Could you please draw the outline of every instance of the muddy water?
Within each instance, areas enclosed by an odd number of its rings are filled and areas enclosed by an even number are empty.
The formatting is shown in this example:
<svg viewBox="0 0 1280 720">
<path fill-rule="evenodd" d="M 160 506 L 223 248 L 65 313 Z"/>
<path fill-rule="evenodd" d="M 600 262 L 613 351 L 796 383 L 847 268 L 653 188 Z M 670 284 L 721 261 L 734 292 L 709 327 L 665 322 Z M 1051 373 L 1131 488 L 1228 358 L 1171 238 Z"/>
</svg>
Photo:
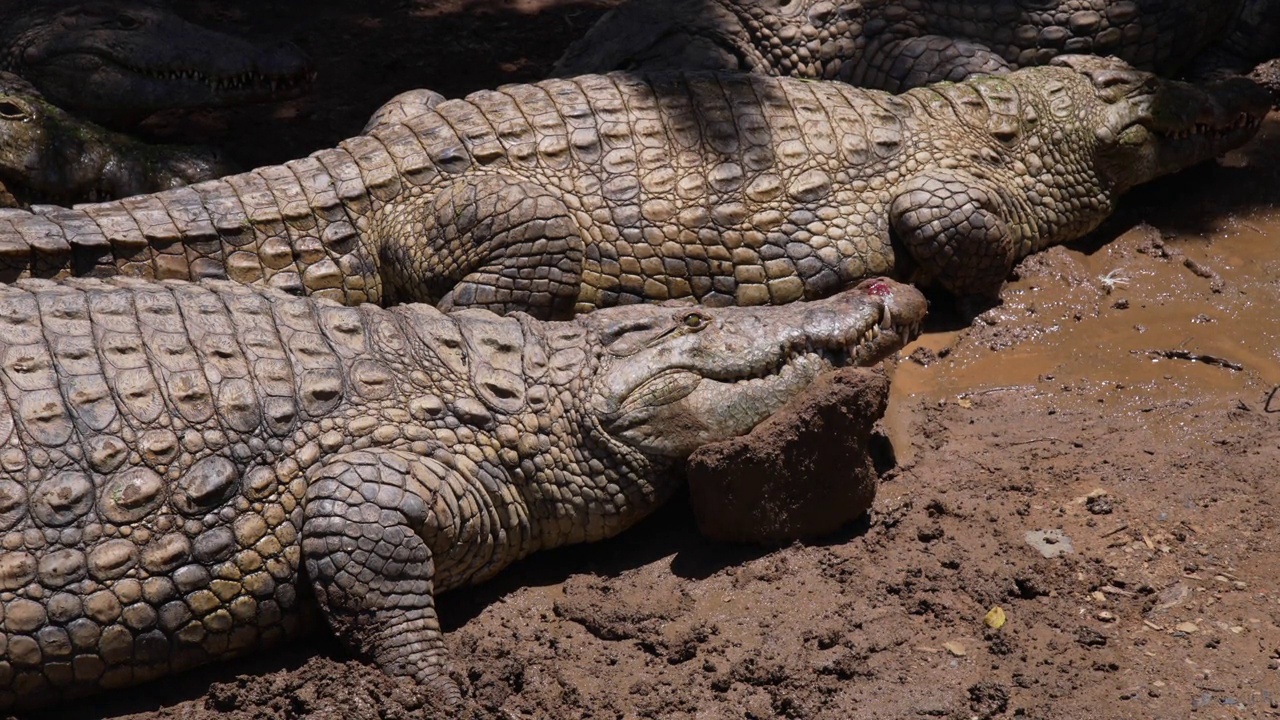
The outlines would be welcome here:
<svg viewBox="0 0 1280 720">
<path fill-rule="evenodd" d="M 1088 403 L 1102 414 L 1140 418 L 1154 407 L 1182 403 L 1194 396 L 1228 404 L 1265 405 L 1272 388 L 1280 386 L 1280 213 L 1263 194 L 1247 203 L 1204 211 L 1196 203 L 1214 203 L 1214 194 L 1244 196 L 1275 167 L 1273 154 L 1280 143 L 1280 123 L 1273 117 L 1260 140 L 1209 173 L 1203 182 L 1183 177 L 1161 183 L 1136 200 L 1134 215 L 1147 221 L 1102 231 L 1111 235 L 1094 239 L 1091 248 L 1057 248 L 1028 260 L 1004 292 L 1001 305 L 980 316 L 972 330 L 927 333 L 903 352 L 904 359 L 922 347 L 944 356 L 926 365 L 907 359 L 897 368 L 886 425 L 901 460 L 914 457 L 906 408 L 914 399 L 965 404 L 974 396 L 993 393 L 1036 395 L 1054 393 L 1057 404 Z M 1156 434 L 1169 442 L 1181 441 L 1176 425 Z M 1194 228 L 1186 228 L 1179 215 L 1194 217 Z M 1271 410 L 1280 409 L 1279 392 L 1271 401 Z M 1073 387 L 1093 392 L 1062 392 Z"/>
</svg>

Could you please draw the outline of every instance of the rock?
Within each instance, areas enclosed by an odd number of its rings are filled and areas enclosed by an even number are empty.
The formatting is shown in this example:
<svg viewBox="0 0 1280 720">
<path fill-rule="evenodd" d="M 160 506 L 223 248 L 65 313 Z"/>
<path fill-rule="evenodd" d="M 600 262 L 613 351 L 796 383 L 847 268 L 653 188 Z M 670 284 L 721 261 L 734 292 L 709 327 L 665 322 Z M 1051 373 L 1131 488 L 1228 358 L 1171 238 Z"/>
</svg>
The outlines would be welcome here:
<svg viewBox="0 0 1280 720">
<path fill-rule="evenodd" d="M 1024 540 L 1045 558 L 1055 558 L 1061 555 L 1073 553 L 1074 549 L 1069 538 L 1062 530 L 1055 529 L 1047 531 L 1029 531 L 1024 535 Z"/>
<path fill-rule="evenodd" d="M 819 377 L 804 394 L 798 396 L 747 435 L 702 447 L 689 458 L 687 466 L 691 499 L 700 532 L 707 537 L 720 541 L 776 544 L 828 534 L 867 512 L 874 501 L 878 477 L 868 448 L 873 424 L 885 414 L 890 380 L 881 369 L 843 368 Z"/>
<path fill-rule="evenodd" d="M 1006 623 L 1006 614 L 1000 606 L 993 606 L 986 614 L 983 619 L 985 625 L 993 629 L 998 630 Z"/>
</svg>

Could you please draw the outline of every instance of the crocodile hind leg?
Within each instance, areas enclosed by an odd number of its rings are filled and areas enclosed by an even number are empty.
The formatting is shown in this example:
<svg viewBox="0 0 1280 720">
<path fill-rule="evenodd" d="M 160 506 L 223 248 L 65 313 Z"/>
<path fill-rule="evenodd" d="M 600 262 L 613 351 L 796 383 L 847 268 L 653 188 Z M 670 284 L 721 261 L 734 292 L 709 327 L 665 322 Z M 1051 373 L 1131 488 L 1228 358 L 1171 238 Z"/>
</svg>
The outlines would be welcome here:
<svg viewBox="0 0 1280 720">
<path fill-rule="evenodd" d="M 573 315 L 581 288 L 584 247 L 581 228 L 560 197 L 542 186 L 497 175 L 457 181 L 436 194 L 431 203 L 405 208 L 401 227 L 421 228 L 421 232 L 395 231 L 380 253 L 389 294 L 396 300 L 435 301 L 441 309 L 481 308 L 500 313 L 524 311 L 540 319 L 565 319 Z"/>
<path fill-rule="evenodd" d="M 1017 257 L 1017 244 L 998 195 L 986 189 L 979 179 L 966 172 L 939 172 L 909 179 L 890 205 L 890 219 L 893 232 L 911 254 L 926 282 L 933 282 L 958 295 L 996 296 Z"/>
<path fill-rule="evenodd" d="M 409 678 L 451 704 L 461 701 L 459 689 L 445 671 L 446 651 L 434 603 L 435 561 L 431 548 L 419 533 L 427 526 L 431 512 L 415 480 L 412 466 L 420 457 L 388 450 L 353 451 L 317 466 L 309 473 L 302 532 L 302 553 L 306 571 L 327 622 L 340 640 L 394 677 Z"/>
</svg>

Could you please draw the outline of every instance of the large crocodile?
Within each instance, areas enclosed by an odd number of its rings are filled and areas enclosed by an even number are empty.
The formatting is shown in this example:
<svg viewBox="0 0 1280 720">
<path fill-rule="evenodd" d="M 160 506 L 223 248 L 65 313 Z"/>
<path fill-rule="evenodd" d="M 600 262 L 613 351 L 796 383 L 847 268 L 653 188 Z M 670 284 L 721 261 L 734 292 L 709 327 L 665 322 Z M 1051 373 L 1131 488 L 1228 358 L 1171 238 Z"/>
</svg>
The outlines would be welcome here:
<svg viewBox="0 0 1280 720">
<path fill-rule="evenodd" d="M 652 305 L 607 310 L 560 323 L 469 310 L 447 315 L 425 305 L 348 307 L 222 281 L 203 285 L 118 279 L 24 280 L 0 289 L 0 547 L 0 711 L 126 685 L 278 642 L 299 632 L 304 611 L 317 606 L 338 638 L 383 668 L 457 700 L 459 691 L 448 675 L 434 595 L 484 579 L 536 550 L 611 537 L 646 516 L 678 487 L 677 463 L 703 444 L 744 434 L 833 365 L 873 365 L 915 336 L 925 304 L 916 289 L 878 278 L 828 299 L 782 307 L 709 309 Z"/>
<path fill-rule="evenodd" d="M 152 192 L 219 177 L 234 172 L 229 162 L 214 151 L 192 147 L 148 144 L 79 119 L 48 103 L 33 87 L 17 76 L 0 71 L 0 184 L 9 196 L 0 200 L 0 205 L 24 205 L 53 202 L 66 204 L 104 200 Z"/>
<path fill-rule="evenodd" d="M 1138 68 L 1166 74 L 1219 71 L 1245 72 L 1280 53 L 1280 4 L 1272 0 L 876 0 L 629 0 L 611 11 L 566 51 L 552 72 L 564 76 L 624 69 L 713 69 L 838 80 L 894 92 L 942 80 L 962 80 L 969 75 L 1044 64 L 1062 53 L 1091 53 L 1118 56 Z"/>
<path fill-rule="evenodd" d="M 0 25 L 0 70 L 16 73 L 32 83 L 52 104 L 101 124 L 120 129 L 164 109 L 235 105 L 285 97 L 304 91 L 315 74 L 310 59 L 296 47 L 287 43 L 264 45 L 196 25 L 151 2 L 140 0 L 44 0 L 25 2 Z"/>
<path fill-rule="evenodd" d="M 862 278 L 879 274 L 935 282 L 959 294 L 995 294 L 1015 260 L 1046 246 L 1078 238 L 1107 218 L 1120 195 L 1134 185 L 1214 157 L 1250 139 L 1271 102 L 1265 90 L 1242 78 L 1201 86 L 1162 80 L 1112 59 L 1066 55 L 1049 66 L 913 90 L 900 96 L 845 85 L 743 74 L 605 75 L 508 86 L 455 100 L 421 99 L 421 111 L 374 123 L 372 131 L 301 160 L 165 192 L 97 205 L 0 212 L 0 278 L 120 273 L 159 278 L 223 277 L 324 296 L 348 303 L 418 301 L 499 311 L 520 309 L 548 319 L 616 304 L 690 296 L 709 305 L 779 303 L 825 296 Z"/>
</svg>

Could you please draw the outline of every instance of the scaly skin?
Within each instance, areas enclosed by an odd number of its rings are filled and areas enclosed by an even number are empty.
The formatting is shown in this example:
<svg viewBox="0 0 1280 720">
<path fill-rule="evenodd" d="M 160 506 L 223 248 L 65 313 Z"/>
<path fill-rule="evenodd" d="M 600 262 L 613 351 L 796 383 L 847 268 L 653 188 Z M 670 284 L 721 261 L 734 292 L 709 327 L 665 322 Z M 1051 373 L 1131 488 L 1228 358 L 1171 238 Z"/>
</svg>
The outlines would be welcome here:
<svg viewBox="0 0 1280 720">
<path fill-rule="evenodd" d="M 970 76 L 1044 64 L 1062 53 L 1087 53 L 1116 56 L 1142 69 L 1169 75 L 1189 70 L 1201 75 L 1215 69 L 1242 72 L 1280 52 L 1279 8 L 1274 0 L 874 0 L 841 3 L 828 0 L 632 0 L 612 10 L 565 52 L 552 74 L 566 76 L 623 69 L 694 69 L 748 71 L 772 75 L 833 79 L 895 92 L 943 80 L 960 81 Z"/>
<path fill-rule="evenodd" d="M 36 202 L 69 204 L 105 200 L 158 191 L 230 174 L 234 168 L 215 152 L 198 148 L 147 144 L 78 119 L 45 101 L 28 83 L 14 75 L 0 71 L 0 185 L 9 190 L 9 198 L 0 198 L 2 206 L 25 206 Z"/>
<path fill-rule="evenodd" d="M 237 105 L 298 95 L 307 88 L 314 75 L 310 60 L 292 44 L 262 45 L 195 25 L 152 3 L 135 0 L 92 0 L 87 2 L 43 1 L 27 3 L 15 16 L 8 16 L 0 29 L 0 70 L 16 73 L 33 84 L 52 104 L 97 123 L 122 129 L 164 109 Z"/>
<path fill-rule="evenodd" d="M 435 104 L 413 116 L 374 123 L 373 131 L 301 160 L 161 193 L 70 210 L 0 211 L 0 277 L 122 274 L 161 278 L 225 277 L 353 303 L 416 301 L 558 318 L 610 305 L 688 297 L 709 305 L 782 303 L 826 296 L 867 276 L 886 275 L 937 283 L 959 294 L 995 295 L 1015 261 L 1046 246 L 1075 239 L 1097 226 L 1131 186 L 1212 158 L 1249 140 L 1270 103 L 1266 91 L 1243 78 L 1201 87 L 1157 79 L 1114 60 L 1069 55 L 1049 66 L 891 95 L 844 85 L 738 74 L 608 75 L 509 86 Z"/>
<path fill-rule="evenodd" d="M 0 712 L 130 684 L 276 643 L 301 631 L 300 617 L 315 606 L 341 640 L 388 672 L 458 700 L 458 689 L 450 679 L 433 597 L 440 592 L 486 579 L 535 550 L 606 539 L 647 516 L 679 486 L 675 467 L 699 445 L 744 434 L 835 364 L 873 365 L 914 337 L 926 307 L 918 290 L 879 278 L 826 300 L 783 307 L 706 309 L 647 306 L 607 310 L 564 323 L 470 311 L 446 315 L 426 305 L 351 308 L 232 283 L 157 283 L 121 279 L 24 280 L 1 288 L 0 517 Z"/>
</svg>

